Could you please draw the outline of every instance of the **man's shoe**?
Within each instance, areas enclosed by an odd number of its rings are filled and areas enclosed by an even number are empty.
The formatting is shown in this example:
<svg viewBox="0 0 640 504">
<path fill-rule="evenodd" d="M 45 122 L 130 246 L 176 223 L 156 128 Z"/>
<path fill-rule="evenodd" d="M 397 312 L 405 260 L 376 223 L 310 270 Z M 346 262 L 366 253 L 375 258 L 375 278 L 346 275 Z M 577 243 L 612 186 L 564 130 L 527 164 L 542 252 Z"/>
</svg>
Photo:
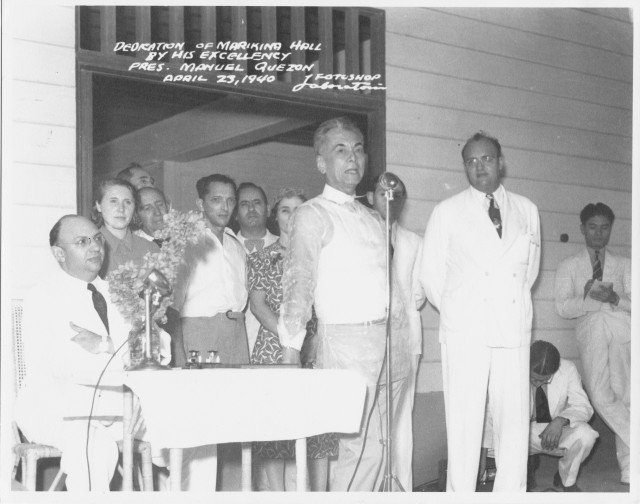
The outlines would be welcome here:
<svg viewBox="0 0 640 504">
<path fill-rule="evenodd" d="M 582 491 L 575 483 L 572 485 L 568 487 L 563 484 L 561 478 L 559 474 L 559 472 L 556 472 L 554 476 L 553 483 L 554 486 L 564 492 L 582 492 Z"/>
</svg>

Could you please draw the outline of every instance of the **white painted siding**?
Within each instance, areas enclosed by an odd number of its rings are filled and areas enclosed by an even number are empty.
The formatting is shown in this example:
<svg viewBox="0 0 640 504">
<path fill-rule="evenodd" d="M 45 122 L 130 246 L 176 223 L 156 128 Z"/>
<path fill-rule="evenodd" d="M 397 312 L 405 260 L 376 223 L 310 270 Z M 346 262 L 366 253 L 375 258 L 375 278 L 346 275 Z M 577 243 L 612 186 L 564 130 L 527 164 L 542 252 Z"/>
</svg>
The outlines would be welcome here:
<svg viewBox="0 0 640 504">
<path fill-rule="evenodd" d="M 610 244 L 629 255 L 631 242 L 632 27 L 626 10 L 532 9 L 386 9 L 387 119 L 387 167 L 405 180 L 409 195 L 403 224 L 422 235 L 434 204 L 468 186 L 461 164 L 460 151 L 464 141 L 480 128 L 501 139 L 507 163 L 506 187 L 531 199 L 538 205 L 541 217 L 543 256 L 540 277 L 534 289 L 534 337 L 554 342 L 566 358 L 578 359 L 573 331 L 574 323 L 557 317 L 553 305 L 553 278 L 558 261 L 580 249 L 583 243 L 579 228 L 578 212 L 589 202 L 602 201 L 610 205 L 618 217 Z M 429 306 L 424 311 L 424 350 L 417 391 L 426 392 L 442 390 L 438 336 L 438 313 Z M 561 233 L 569 234 L 569 243 L 560 243 Z"/>
<path fill-rule="evenodd" d="M 3 13 L 4 42 L 9 50 L 3 51 L 8 57 L 5 65 L 9 78 L 4 82 L 5 132 L 10 132 L 10 142 L 4 145 L 3 173 L 5 192 L 3 245 L 10 244 L 6 257 L 11 266 L 6 272 L 10 278 L 9 291 L 13 299 L 21 297 L 25 289 L 34 283 L 52 259 L 48 247 L 48 231 L 60 215 L 76 212 L 76 138 L 75 71 L 75 15 L 73 7 L 48 5 L 25 6 L 13 1 Z"/>
</svg>

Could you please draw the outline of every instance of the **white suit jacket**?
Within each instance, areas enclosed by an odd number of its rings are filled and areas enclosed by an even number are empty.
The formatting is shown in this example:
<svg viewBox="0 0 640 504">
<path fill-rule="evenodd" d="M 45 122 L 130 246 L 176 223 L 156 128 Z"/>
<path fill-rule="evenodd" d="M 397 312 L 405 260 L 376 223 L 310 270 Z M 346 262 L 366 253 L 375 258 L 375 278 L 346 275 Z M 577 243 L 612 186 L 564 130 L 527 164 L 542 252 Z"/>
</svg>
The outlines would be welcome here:
<svg viewBox="0 0 640 504">
<path fill-rule="evenodd" d="M 561 358 L 559 370 L 554 374 L 552 381 L 547 386 L 546 392 L 549 405 L 550 416 L 553 419 L 559 416 L 565 418 L 570 421 L 570 426 L 574 427 L 576 422 L 588 422 L 593 415 L 594 411 L 582 386 L 581 378 L 574 363 Z M 492 419 L 490 411 L 487 407 L 482 447 L 492 447 Z M 531 385 L 530 407 L 531 421 L 535 423 L 535 397 L 536 389 Z"/>
<path fill-rule="evenodd" d="M 473 188 L 468 189 L 438 204 L 430 217 L 425 234 L 420 278 L 428 298 L 440 313 L 439 342 L 456 341 L 493 347 L 519 347 L 530 345 L 532 318 L 531 289 L 538 274 L 540 259 L 540 227 L 537 207 L 525 197 L 506 191 L 501 211 L 503 234 L 499 237 L 486 211 L 474 197 Z"/>
<path fill-rule="evenodd" d="M 67 274 L 56 263 L 51 274 L 31 289 L 24 298 L 23 309 L 22 333 L 26 379 L 18 395 L 16 416 L 19 424 L 36 420 L 50 424 L 51 429 L 59 428 L 59 423 L 65 415 L 85 414 L 89 411 L 93 388 L 79 384 L 94 384 L 112 355 L 106 353 L 90 354 L 70 339 L 77 334 L 70 326 L 70 322 L 102 336 L 106 334 L 106 329 L 93 305 L 91 292 L 87 290 L 87 283 Z M 97 277 L 92 283 L 103 296 L 107 305 L 110 336 L 116 350 L 123 345 L 109 365 L 108 371 L 122 370 L 123 366 L 128 363 L 129 348 L 126 342 L 131 327 L 111 300 L 107 282 Z M 170 359 L 170 337 L 161 331 L 161 351 L 167 363 Z M 116 393 L 112 397 L 119 412 L 122 408 L 122 397 Z M 103 391 L 101 401 L 105 402 L 111 393 Z M 108 374 L 103 377 L 103 383 L 107 382 Z"/>
<path fill-rule="evenodd" d="M 561 317 L 569 319 L 581 317 L 587 314 L 584 308 L 584 284 L 593 277 L 593 270 L 589 254 L 586 248 L 581 252 L 562 261 L 557 268 L 555 280 L 555 293 L 556 311 Z M 629 258 L 617 256 L 607 249 L 605 255 L 603 274 L 603 282 L 612 282 L 614 291 L 621 297 L 617 308 L 608 303 L 600 303 L 600 311 L 616 311 L 631 314 L 631 262 Z"/>
<path fill-rule="evenodd" d="M 422 247 L 421 238 L 416 234 L 395 223 L 394 228 L 395 237 L 394 244 L 394 253 L 392 266 L 394 274 L 399 286 L 409 325 L 409 352 L 413 355 L 420 355 L 422 351 L 422 324 L 419 310 L 425 301 L 425 293 L 419 280 L 420 266 Z"/>
</svg>

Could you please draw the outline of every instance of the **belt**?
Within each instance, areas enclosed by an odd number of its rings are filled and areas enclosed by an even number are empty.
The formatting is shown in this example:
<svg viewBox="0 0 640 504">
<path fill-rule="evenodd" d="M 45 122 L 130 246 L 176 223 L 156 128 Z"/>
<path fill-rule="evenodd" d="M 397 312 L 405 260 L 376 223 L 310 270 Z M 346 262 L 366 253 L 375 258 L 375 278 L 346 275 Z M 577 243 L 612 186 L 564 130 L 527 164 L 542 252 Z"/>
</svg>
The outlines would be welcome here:
<svg viewBox="0 0 640 504">
<path fill-rule="evenodd" d="M 245 316 L 243 312 L 238 312 L 230 310 L 225 311 L 227 312 L 221 312 L 217 313 L 214 317 L 225 317 L 230 320 L 240 320 L 244 319 Z"/>
<path fill-rule="evenodd" d="M 363 322 L 347 323 L 325 323 L 319 320 L 319 324 L 327 326 L 368 326 L 385 324 L 388 318 L 384 317 L 379 319 L 368 321 Z"/>
</svg>

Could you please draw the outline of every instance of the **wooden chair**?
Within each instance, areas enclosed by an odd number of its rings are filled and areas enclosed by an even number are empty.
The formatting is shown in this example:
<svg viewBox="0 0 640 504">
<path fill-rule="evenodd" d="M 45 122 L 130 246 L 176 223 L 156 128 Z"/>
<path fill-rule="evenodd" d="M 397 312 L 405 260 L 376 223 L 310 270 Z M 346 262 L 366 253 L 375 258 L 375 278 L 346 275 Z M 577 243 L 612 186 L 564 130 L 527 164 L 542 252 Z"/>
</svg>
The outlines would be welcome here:
<svg viewBox="0 0 640 504">
<path fill-rule="evenodd" d="M 38 460 L 46 458 L 58 458 L 63 455 L 58 448 L 52 446 L 24 441 L 17 426 L 13 421 L 13 428 L 16 444 L 14 448 L 15 457 L 12 478 L 15 479 L 18 466 L 22 462 L 22 483 L 28 491 L 36 491 L 37 469 Z M 16 395 L 23 386 L 27 372 L 24 360 L 24 350 L 22 336 L 22 300 L 12 300 L 12 326 L 15 381 L 14 385 Z M 139 454 L 141 459 L 141 466 L 138 478 L 140 488 L 145 491 L 153 491 L 153 480 L 151 447 L 148 442 L 134 439 L 134 453 Z M 64 473 L 60 468 L 48 490 L 52 491 L 56 489 Z M 119 450 L 122 451 L 122 439 L 118 443 Z"/>
</svg>

